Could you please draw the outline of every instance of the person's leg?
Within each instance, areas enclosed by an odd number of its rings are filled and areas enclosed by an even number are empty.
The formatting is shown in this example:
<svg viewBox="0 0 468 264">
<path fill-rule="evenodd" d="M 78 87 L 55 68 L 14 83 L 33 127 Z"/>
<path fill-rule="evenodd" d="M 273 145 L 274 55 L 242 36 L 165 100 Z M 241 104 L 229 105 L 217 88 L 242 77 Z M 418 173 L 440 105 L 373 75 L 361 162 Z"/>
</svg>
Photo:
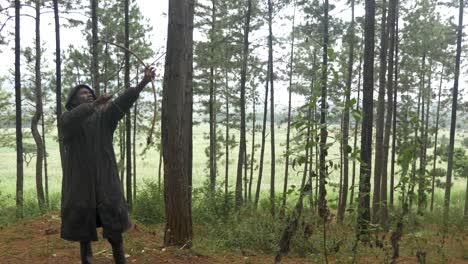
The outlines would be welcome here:
<svg viewBox="0 0 468 264">
<path fill-rule="evenodd" d="M 91 242 L 89 241 L 81 241 L 80 244 L 80 250 L 81 260 L 82 264 L 91 264 L 92 262 L 92 253 Z"/>
<path fill-rule="evenodd" d="M 122 233 L 114 233 L 108 236 L 108 240 L 112 247 L 113 256 L 116 264 L 124 264 L 125 262 L 125 258 L 123 242 Z"/>
</svg>

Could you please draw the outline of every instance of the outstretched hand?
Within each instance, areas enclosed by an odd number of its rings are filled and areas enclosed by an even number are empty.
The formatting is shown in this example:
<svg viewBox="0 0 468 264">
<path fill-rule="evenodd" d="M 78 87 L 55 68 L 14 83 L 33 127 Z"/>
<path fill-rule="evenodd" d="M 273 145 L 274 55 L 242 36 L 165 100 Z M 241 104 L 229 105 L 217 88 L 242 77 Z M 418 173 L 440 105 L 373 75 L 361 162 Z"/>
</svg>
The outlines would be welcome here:
<svg viewBox="0 0 468 264">
<path fill-rule="evenodd" d="M 144 76 L 143 80 L 149 82 L 154 80 L 155 78 L 155 68 L 152 66 L 145 68 L 144 72 Z"/>
<path fill-rule="evenodd" d="M 99 96 L 93 103 L 96 105 L 102 105 L 107 103 L 112 97 L 112 95 L 110 94 L 103 94 Z"/>
</svg>

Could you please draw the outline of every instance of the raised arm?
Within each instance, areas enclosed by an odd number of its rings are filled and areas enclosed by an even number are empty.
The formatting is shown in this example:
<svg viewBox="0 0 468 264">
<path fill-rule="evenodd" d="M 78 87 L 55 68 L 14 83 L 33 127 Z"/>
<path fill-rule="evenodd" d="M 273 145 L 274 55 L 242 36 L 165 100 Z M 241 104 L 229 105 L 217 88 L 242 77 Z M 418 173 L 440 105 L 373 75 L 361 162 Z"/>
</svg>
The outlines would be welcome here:
<svg viewBox="0 0 468 264">
<path fill-rule="evenodd" d="M 117 124 L 129 110 L 137 99 L 139 94 L 150 81 L 154 79 L 154 68 L 150 67 L 150 68 L 145 69 L 145 74 L 143 79 L 136 87 L 127 89 L 119 96 L 114 100 L 110 102 L 104 110 L 105 117 L 109 122 L 112 127 L 115 128 Z"/>
</svg>

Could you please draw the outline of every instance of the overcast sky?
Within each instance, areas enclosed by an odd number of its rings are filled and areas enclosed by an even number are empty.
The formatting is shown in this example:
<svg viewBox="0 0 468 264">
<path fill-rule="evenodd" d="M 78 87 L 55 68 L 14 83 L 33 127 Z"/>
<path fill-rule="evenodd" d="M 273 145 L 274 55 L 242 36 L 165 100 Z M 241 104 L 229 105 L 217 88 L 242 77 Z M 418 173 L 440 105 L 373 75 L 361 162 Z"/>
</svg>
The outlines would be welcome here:
<svg viewBox="0 0 468 264">
<path fill-rule="evenodd" d="M 148 33 L 153 44 L 153 49 L 157 52 L 164 48 L 166 42 L 168 1 L 160 0 L 135 0 L 144 16 L 149 19 L 154 31 Z M 41 37 L 46 46 L 46 50 L 47 65 L 44 65 L 44 69 L 48 68 L 53 69 L 53 64 L 55 45 L 55 35 L 54 28 L 53 13 L 49 13 L 41 16 Z M 10 75 L 8 71 L 13 69 L 14 65 L 14 53 L 13 49 L 14 43 L 14 35 L 7 36 L 10 42 L 7 49 L 4 45 L 0 54 L 0 76 Z M 21 17 L 21 35 L 22 47 L 34 45 L 34 19 L 27 17 Z M 71 44 L 82 43 L 85 41 L 80 29 L 76 29 L 62 28 L 61 35 L 62 48 L 63 50 Z M 338 1 L 330 1 L 338 7 L 330 12 L 330 16 L 337 16 L 344 20 L 349 21 L 351 16 L 349 7 L 344 0 Z M 276 94 L 275 100 L 277 104 L 287 105 L 287 85 L 281 83 L 275 86 Z M 291 26 L 290 21 L 283 22 L 274 27 L 274 34 L 281 35 L 289 34 Z M 8 32 L 14 33 L 14 19 L 11 19 L 1 33 L 3 37 Z M 454 8 L 443 10 L 446 15 L 458 16 L 458 11 Z M 364 14 L 363 5 L 357 7 L 356 16 L 361 16 Z M 296 105 L 302 102 L 302 98 L 296 96 L 293 100 Z M 32 8 L 24 7 L 22 11 L 34 14 Z M 200 38 L 200 34 L 195 31 L 195 39 Z M 0 20 L 2 23 L 6 16 L 0 16 Z M 81 18 L 77 14 L 76 19 Z M 468 22 L 465 14 L 465 21 Z"/>
</svg>

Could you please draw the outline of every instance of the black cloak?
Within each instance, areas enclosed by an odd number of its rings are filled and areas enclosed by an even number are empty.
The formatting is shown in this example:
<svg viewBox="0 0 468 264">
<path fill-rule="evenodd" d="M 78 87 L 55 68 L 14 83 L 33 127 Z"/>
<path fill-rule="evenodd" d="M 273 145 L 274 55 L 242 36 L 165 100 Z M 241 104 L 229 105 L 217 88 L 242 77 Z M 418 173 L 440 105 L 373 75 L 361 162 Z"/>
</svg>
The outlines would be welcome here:
<svg viewBox="0 0 468 264">
<path fill-rule="evenodd" d="M 70 91 L 66 106 L 68 111 L 61 116 L 62 135 L 64 148 L 64 155 L 61 208 L 61 237 L 66 240 L 77 241 L 97 241 L 96 227 L 103 227 L 103 235 L 105 239 L 116 233 L 121 233 L 129 229 L 130 225 L 128 210 L 121 183 L 119 178 L 117 165 L 113 147 L 113 134 L 119 121 L 131 107 L 138 97 L 139 93 L 137 89 L 132 88 L 128 89 L 119 97 L 103 106 L 96 107 L 91 103 L 84 103 L 75 107 L 71 105 L 72 98 L 80 88 L 86 88 L 90 90 L 95 98 L 93 90 L 87 85 L 78 85 Z"/>
</svg>

